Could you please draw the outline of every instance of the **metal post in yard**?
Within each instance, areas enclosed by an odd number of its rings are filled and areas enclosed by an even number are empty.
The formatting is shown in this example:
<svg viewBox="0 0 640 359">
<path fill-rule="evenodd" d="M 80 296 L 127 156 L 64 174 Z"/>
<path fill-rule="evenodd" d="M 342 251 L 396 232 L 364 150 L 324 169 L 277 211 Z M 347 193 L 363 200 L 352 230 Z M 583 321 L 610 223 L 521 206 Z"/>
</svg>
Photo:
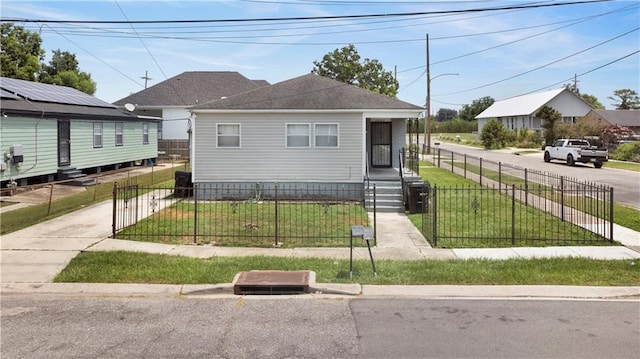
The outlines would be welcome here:
<svg viewBox="0 0 640 359">
<path fill-rule="evenodd" d="M 374 200 L 373 204 L 374 224 L 374 245 L 377 245 L 377 220 L 376 216 L 377 212 L 376 190 L 376 186 L 374 183 L 373 190 L 373 200 Z"/>
<path fill-rule="evenodd" d="M 50 214 L 52 202 L 53 193 L 54 189 L 54 185 L 53 183 L 50 187 L 50 192 L 48 204 L 47 216 L 51 215 Z"/>
<path fill-rule="evenodd" d="M 137 224 L 138 222 L 138 213 L 140 208 L 139 203 L 139 186 L 136 182 L 135 189 L 135 212 L 134 216 L 135 219 L 134 224 Z"/>
<path fill-rule="evenodd" d="M 466 180 L 467 164 L 467 154 L 464 154 L 464 177 Z"/>
<path fill-rule="evenodd" d="M 512 219 L 512 239 L 512 245 L 516 244 L 515 243 L 515 236 L 516 232 L 515 227 L 515 221 L 516 217 L 515 208 L 516 203 L 515 198 L 515 185 L 512 185 L 512 211 L 511 215 Z"/>
<path fill-rule="evenodd" d="M 433 218 L 432 235 L 434 243 L 434 247 L 437 247 L 437 187 L 438 186 L 434 185 L 432 194 L 433 196 L 433 204 L 432 208 Z"/>
<path fill-rule="evenodd" d="M 609 213 L 609 227 L 610 225 L 609 234 L 609 242 L 613 242 L 614 219 L 614 214 L 613 216 L 614 210 L 614 188 L 610 186 L 609 202 L 610 206 Z"/>
<path fill-rule="evenodd" d="M 498 163 L 499 180 L 499 188 L 501 188 L 502 183 L 501 179 L 502 171 L 502 165 L 500 161 Z"/>
<path fill-rule="evenodd" d="M 451 151 L 451 171 L 453 174 L 454 170 L 454 153 L 455 152 Z"/>
<path fill-rule="evenodd" d="M 114 182 L 112 193 L 112 200 L 113 204 L 112 209 L 112 238 L 116 239 L 116 231 L 117 211 L 117 182 Z"/>
<path fill-rule="evenodd" d="M 437 167 L 440 168 L 441 166 L 441 161 L 440 163 L 441 155 L 441 150 L 442 149 L 438 148 L 438 153 L 437 158 L 438 156 L 437 163 Z"/>
<path fill-rule="evenodd" d="M 482 174 L 483 164 L 483 160 L 481 157 L 479 160 L 480 167 L 479 165 L 479 181 L 481 187 L 482 185 Z"/>
<path fill-rule="evenodd" d="M 277 248 L 278 244 L 278 183 L 275 183 L 274 187 L 275 203 L 275 245 Z"/>
<path fill-rule="evenodd" d="M 564 221 L 564 177 L 562 176 L 560 176 L 560 192 L 561 216 L 561 221 L 565 222 Z"/>
<path fill-rule="evenodd" d="M 525 198 L 525 205 L 528 206 L 528 171 L 526 167 L 524 170 L 524 174 Z"/>
<path fill-rule="evenodd" d="M 193 184 L 192 191 L 193 189 L 194 203 L 194 212 L 195 210 L 194 217 L 194 230 L 193 234 L 194 238 L 193 237 L 194 244 L 197 244 L 198 226 L 198 192 L 196 186 L 196 184 Z"/>
</svg>

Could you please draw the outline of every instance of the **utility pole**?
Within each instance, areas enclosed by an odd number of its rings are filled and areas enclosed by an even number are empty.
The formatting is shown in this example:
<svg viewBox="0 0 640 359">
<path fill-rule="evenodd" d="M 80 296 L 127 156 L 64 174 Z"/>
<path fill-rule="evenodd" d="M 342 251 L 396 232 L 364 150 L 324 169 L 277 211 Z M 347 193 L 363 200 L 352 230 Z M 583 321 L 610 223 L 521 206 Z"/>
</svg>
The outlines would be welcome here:
<svg viewBox="0 0 640 359">
<path fill-rule="evenodd" d="M 426 92 L 427 90 L 426 99 L 425 127 L 425 143 L 423 147 L 423 153 L 430 154 L 431 152 L 431 129 L 430 100 L 430 70 L 429 47 L 429 36 L 430 35 L 426 34 Z"/>
<path fill-rule="evenodd" d="M 148 80 L 152 80 L 152 78 L 148 77 L 148 71 L 145 71 L 145 76 L 144 76 L 140 78 L 145 80 L 145 90 L 147 87 L 147 82 Z"/>
</svg>

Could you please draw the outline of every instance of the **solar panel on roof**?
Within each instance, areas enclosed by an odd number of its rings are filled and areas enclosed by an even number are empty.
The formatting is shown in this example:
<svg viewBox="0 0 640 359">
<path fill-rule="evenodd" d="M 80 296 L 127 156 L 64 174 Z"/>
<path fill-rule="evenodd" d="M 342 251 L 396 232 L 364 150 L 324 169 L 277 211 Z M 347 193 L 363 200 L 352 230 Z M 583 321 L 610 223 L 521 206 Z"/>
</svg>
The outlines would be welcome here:
<svg viewBox="0 0 640 359">
<path fill-rule="evenodd" d="M 13 92 L 32 101 L 39 101 L 57 103 L 103 107 L 113 108 L 116 106 L 96 98 L 73 88 L 48 84 L 36 83 L 28 81 L 6 78 L 0 78 L 0 88 Z"/>
<path fill-rule="evenodd" d="M 0 89 L 0 97 L 4 98 L 8 98 L 17 99 L 20 98 L 14 94 L 4 90 L 5 89 Z"/>
</svg>

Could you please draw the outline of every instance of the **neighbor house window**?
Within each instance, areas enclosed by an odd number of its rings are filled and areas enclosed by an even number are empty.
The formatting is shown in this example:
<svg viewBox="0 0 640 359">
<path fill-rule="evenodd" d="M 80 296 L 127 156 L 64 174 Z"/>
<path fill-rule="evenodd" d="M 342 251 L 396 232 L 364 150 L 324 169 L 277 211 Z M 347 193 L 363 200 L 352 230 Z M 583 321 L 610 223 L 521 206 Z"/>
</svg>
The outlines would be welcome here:
<svg viewBox="0 0 640 359">
<path fill-rule="evenodd" d="M 103 124 L 100 122 L 97 122 L 93 123 L 93 147 L 95 148 L 99 148 L 103 147 Z"/>
<path fill-rule="evenodd" d="M 149 123 L 146 123 L 146 122 L 142 124 L 142 138 L 143 144 L 149 144 Z"/>
<path fill-rule="evenodd" d="M 287 124 L 286 133 L 286 147 L 310 147 L 310 124 Z"/>
<path fill-rule="evenodd" d="M 338 147 L 338 124 L 315 124 L 315 147 Z"/>
<path fill-rule="evenodd" d="M 116 122 L 118 123 L 115 123 L 115 145 L 118 146 L 123 146 L 124 128 L 124 123 L 120 122 Z"/>
<path fill-rule="evenodd" d="M 217 124 L 217 147 L 240 147 L 240 138 L 241 134 L 240 129 L 240 124 Z"/>
</svg>

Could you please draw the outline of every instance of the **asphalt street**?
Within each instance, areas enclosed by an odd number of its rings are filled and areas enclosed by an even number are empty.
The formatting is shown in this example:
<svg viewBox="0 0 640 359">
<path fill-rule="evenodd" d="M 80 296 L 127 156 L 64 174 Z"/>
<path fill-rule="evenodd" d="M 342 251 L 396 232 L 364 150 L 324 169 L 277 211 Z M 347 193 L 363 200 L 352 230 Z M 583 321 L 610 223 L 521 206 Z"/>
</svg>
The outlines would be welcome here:
<svg viewBox="0 0 640 359">
<path fill-rule="evenodd" d="M 252 358 L 514 358 L 635 358 L 640 350 L 640 308 L 637 301 L 601 300 L 462 299 L 404 298 L 316 298 L 305 296 L 215 298 L 122 296 L 45 295 L 34 293 L 2 295 L 2 358 Z"/>
</svg>

